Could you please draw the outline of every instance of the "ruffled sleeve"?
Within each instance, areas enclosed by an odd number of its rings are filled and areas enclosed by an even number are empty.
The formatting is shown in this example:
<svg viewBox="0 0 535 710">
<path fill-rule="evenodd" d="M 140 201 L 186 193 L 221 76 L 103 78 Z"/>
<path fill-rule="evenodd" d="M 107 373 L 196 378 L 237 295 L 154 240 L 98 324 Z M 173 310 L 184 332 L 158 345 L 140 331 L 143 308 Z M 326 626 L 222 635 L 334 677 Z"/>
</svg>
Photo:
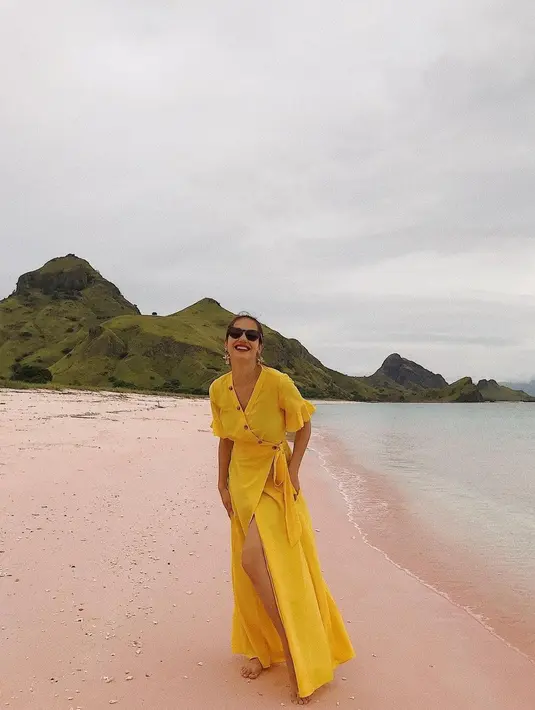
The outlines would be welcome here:
<svg viewBox="0 0 535 710">
<path fill-rule="evenodd" d="M 223 429 L 220 417 L 220 409 L 215 400 L 214 393 L 214 389 L 212 384 L 209 389 L 210 403 L 211 404 L 212 420 L 210 426 L 215 437 L 224 438 Z"/>
<path fill-rule="evenodd" d="M 285 430 L 288 432 L 296 432 L 302 428 L 306 422 L 310 421 L 312 415 L 316 408 L 311 403 L 304 399 L 296 386 L 292 380 L 287 374 L 281 377 L 279 388 L 279 405 L 285 414 Z"/>
</svg>

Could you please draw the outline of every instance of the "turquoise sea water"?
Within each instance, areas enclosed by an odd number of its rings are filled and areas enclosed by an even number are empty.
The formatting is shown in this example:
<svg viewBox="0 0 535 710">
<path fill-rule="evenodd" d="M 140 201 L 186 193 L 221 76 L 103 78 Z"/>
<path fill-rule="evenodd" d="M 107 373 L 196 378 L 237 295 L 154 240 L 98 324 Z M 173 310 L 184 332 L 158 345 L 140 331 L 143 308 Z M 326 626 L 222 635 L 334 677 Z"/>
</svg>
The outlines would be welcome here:
<svg viewBox="0 0 535 710">
<path fill-rule="evenodd" d="M 320 403 L 315 416 L 316 442 L 323 454 L 325 465 L 345 496 L 351 516 L 371 544 L 383 550 L 391 559 L 465 607 L 510 643 L 535 659 L 535 404 L 396 404 Z"/>
</svg>

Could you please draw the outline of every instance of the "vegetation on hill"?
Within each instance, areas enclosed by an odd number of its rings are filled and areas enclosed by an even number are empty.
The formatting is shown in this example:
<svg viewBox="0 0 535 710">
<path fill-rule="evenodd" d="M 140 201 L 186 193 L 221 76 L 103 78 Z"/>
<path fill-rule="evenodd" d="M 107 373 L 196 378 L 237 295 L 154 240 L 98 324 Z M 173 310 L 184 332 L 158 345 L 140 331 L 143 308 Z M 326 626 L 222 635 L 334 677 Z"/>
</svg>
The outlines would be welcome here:
<svg viewBox="0 0 535 710">
<path fill-rule="evenodd" d="M 495 379 L 487 380 L 483 379 L 478 382 L 477 387 L 485 401 L 526 401 L 527 393 L 504 386 L 498 384 Z M 535 397 L 531 398 L 535 401 Z"/>
<path fill-rule="evenodd" d="M 21 276 L 12 295 L 0 302 L 0 383 L 26 382 L 97 388 L 124 388 L 166 392 L 206 394 L 210 383 L 227 369 L 222 357 L 225 329 L 233 315 L 213 299 L 207 298 L 168 316 L 142 315 L 134 304 L 127 301 L 116 286 L 108 281 L 85 260 L 70 254 L 50 260 L 41 268 Z M 289 374 L 306 397 L 369 401 L 457 401 L 462 402 L 535 400 L 524 393 L 502 387 L 492 380 L 474 384 L 469 377 L 449 385 L 444 378 L 397 354 L 389 355 L 379 369 L 370 377 L 355 377 L 342 374 L 326 367 L 295 339 L 287 338 L 266 326 L 265 360 L 269 365 Z"/>
<path fill-rule="evenodd" d="M 23 275 L 19 278 L 14 293 L 0 302 L 0 377 L 8 378 L 12 375 L 14 366 L 20 364 L 37 368 L 50 369 L 75 348 L 91 329 L 115 316 L 125 313 L 139 314 L 138 308 L 124 298 L 115 285 L 105 279 L 87 262 L 72 255 L 48 261 L 41 269 Z"/>
</svg>

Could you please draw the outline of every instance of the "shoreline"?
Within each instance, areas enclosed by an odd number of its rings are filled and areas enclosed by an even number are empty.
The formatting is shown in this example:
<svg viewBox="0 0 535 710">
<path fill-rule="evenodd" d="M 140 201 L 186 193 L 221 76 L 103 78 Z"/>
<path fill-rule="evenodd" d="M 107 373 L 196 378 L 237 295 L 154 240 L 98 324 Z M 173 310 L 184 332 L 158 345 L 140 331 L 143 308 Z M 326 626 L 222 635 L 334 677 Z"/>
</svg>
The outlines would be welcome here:
<svg viewBox="0 0 535 710">
<path fill-rule="evenodd" d="M 433 531 L 423 521 L 416 521 L 406 513 L 404 497 L 398 486 L 381 472 L 366 468 L 355 459 L 342 440 L 333 433 L 320 427 L 317 448 L 322 465 L 337 487 L 346 504 L 348 518 L 358 531 L 364 542 L 385 557 L 389 562 L 468 614 L 490 633 L 535 665 L 535 604 L 521 606 L 517 597 L 511 593 L 510 579 L 498 582 L 499 574 L 473 550 L 467 550 Z M 385 502 L 387 511 L 386 521 L 375 522 L 365 513 L 359 512 L 349 489 L 357 477 L 362 496 L 376 508 L 378 501 Z"/>
<path fill-rule="evenodd" d="M 65 394 L 101 394 L 105 396 L 128 395 L 154 397 L 165 397 L 181 399 L 197 399 L 209 401 L 208 393 L 201 394 L 194 391 L 178 391 L 145 389 L 141 387 L 131 388 L 110 388 L 85 385 L 66 385 L 52 382 L 48 383 L 35 383 L 17 380 L 13 381 L 4 378 L 0 380 L 0 391 L 31 392 L 47 392 Z M 472 405 L 493 404 L 535 404 L 535 398 L 531 399 L 466 401 L 443 399 L 413 399 L 405 400 L 383 399 L 365 400 L 343 399 L 319 399 L 312 397 L 308 400 L 315 404 L 365 404 L 369 405 L 380 404 L 410 405 L 449 404 L 459 405 L 464 404 Z"/>
<path fill-rule="evenodd" d="M 230 626 L 232 607 L 228 521 L 217 496 L 216 440 L 209 431 L 209 406 L 203 399 L 175 399 L 133 394 L 71 393 L 5 390 L 0 393 L 0 662 L 3 671 L 0 686 L 0 705 L 13 710 L 99 709 L 112 704 L 132 710 L 162 710 L 220 708 L 261 710 L 290 704 L 284 667 L 275 667 L 253 682 L 240 678 L 241 659 L 230 654 Z M 325 578 L 343 614 L 358 657 L 337 670 L 335 681 L 314 694 L 311 706 L 373 710 L 527 710 L 535 694 L 534 664 L 496 639 L 470 616 L 395 566 L 363 540 L 347 516 L 346 504 L 329 474 L 321 467 L 318 455 L 311 450 L 303 462 L 302 485 L 311 513 Z"/>
</svg>

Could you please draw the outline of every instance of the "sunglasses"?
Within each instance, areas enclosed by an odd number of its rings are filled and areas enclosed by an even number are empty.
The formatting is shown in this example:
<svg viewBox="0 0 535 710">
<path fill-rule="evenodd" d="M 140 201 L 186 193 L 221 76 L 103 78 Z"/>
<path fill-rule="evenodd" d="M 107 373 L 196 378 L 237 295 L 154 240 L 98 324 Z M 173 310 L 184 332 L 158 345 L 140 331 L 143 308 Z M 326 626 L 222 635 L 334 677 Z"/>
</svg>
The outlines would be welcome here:
<svg viewBox="0 0 535 710">
<path fill-rule="evenodd" d="M 259 331 L 254 329 L 244 329 L 236 327 L 230 327 L 227 331 L 227 337 L 231 336 L 230 337 L 234 339 L 239 339 L 244 333 L 248 341 L 254 342 L 260 339 L 261 341 L 261 335 Z"/>
</svg>

